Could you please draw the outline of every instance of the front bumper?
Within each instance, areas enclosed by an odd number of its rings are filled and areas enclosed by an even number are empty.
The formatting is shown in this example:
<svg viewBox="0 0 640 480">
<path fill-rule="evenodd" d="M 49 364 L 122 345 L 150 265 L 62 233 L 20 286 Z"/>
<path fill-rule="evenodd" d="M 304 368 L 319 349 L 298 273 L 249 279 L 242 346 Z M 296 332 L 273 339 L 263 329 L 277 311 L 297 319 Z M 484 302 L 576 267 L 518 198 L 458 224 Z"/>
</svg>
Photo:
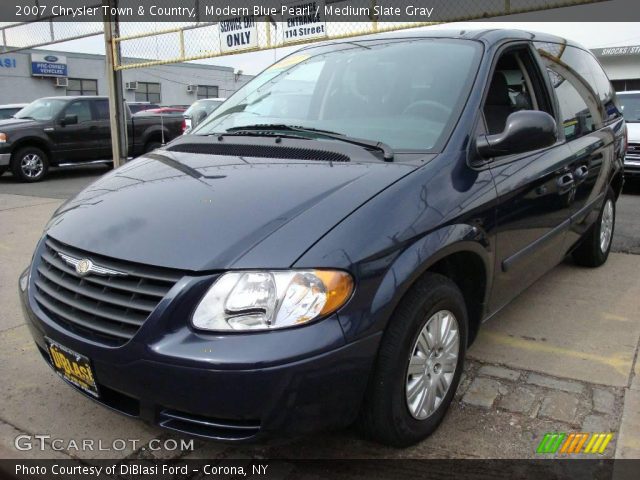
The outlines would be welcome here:
<svg viewBox="0 0 640 480">
<path fill-rule="evenodd" d="M 19 294 L 29 329 L 44 359 L 50 364 L 45 336 L 90 358 L 101 397 L 97 401 L 114 410 L 164 427 L 193 435 L 228 441 L 248 441 L 273 434 L 298 434 L 316 430 L 346 426 L 356 419 L 380 338 L 378 334 L 347 344 L 336 316 L 304 327 L 275 332 L 221 335 L 203 334 L 191 329 L 188 320 L 194 300 L 191 287 L 203 279 L 186 278 L 178 282 L 131 340 L 120 347 L 103 346 L 66 330 L 43 311 L 33 297 L 33 276 L 21 278 Z M 39 261 L 36 253 L 34 265 Z"/>
<path fill-rule="evenodd" d="M 627 153 L 624 160 L 624 172 L 625 176 L 630 177 L 635 177 L 640 176 L 640 155 L 633 153 L 634 154 Z"/>
</svg>

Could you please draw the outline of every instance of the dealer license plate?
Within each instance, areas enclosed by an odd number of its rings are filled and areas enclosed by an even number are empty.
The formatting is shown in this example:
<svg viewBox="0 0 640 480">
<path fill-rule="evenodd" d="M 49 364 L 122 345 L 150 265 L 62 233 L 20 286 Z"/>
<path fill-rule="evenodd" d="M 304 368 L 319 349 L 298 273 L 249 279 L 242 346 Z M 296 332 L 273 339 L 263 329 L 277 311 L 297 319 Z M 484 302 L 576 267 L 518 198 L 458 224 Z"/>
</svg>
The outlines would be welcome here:
<svg viewBox="0 0 640 480">
<path fill-rule="evenodd" d="M 95 381 L 95 377 L 89 360 L 86 356 L 82 355 L 47 338 L 46 339 L 49 353 L 54 370 L 65 380 L 81 389 L 85 392 L 95 397 L 99 397 L 98 389 Z"/>
</svg>

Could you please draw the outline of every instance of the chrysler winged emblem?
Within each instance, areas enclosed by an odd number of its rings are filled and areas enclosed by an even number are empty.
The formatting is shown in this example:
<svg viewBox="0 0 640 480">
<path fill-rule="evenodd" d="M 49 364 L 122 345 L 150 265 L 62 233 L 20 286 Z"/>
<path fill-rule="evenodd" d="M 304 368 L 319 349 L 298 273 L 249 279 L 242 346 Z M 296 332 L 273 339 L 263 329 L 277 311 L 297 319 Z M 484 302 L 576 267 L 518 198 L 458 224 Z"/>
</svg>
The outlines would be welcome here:
<svg viewBox="0 0 640 480">
<path fill-rule="evenodd" d="M 86 258 L 80 259 L 58 252 L 58 255 L 69 265 L 73 267 L 78 275 L 83 276 L 90 274 L 94 274 L 106 276 L 126 276 L 127 273 L 111 269 L 94 264 L 90 259 Z"/>
</svg>

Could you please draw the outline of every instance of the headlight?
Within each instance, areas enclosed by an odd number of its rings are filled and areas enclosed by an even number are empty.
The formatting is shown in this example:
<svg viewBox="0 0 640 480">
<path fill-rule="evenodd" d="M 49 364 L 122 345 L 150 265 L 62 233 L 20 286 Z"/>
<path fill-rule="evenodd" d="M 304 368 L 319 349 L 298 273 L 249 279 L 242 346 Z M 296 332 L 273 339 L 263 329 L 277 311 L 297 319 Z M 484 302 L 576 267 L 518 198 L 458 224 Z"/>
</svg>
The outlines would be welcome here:
<svg viewBox="0 0 640 480">
<path fill-rule="evenodd" d="M 8 141 L 8 137 L 7 137 L 6 133 L 0 133 L 0 143 L 6 143 Z"/>
<path fill-rule="evenodd" d="M 192 318 L 193 327 L 200 329 L 220 331 L 229 330 L 267 330 L 301 325 L 326 316 L 338 310 L 349 298 L 353 290 L 353 278 L 347 273 L 342 271 L 322 270 L 293 270 L 291 271 L 258 271 L 230 272 L 221 276 L 208 291 L 197 306 Z"/>
</svg>

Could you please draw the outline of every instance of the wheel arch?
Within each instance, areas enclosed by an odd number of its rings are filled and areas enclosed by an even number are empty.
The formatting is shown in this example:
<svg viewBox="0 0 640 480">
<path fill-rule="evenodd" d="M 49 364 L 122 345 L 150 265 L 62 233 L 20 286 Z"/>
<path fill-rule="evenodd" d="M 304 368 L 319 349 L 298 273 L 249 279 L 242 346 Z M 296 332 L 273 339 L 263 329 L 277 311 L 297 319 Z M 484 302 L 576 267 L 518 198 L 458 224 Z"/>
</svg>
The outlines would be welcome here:
<svg viewBox="0 0 640 480">
<path fill-rule="evenodd" d="M 44 140 L 40 138 L 36 137 L 25 137 L 17 140 L 13 143 L 11 152 L 13 161 L 15 154 L 20 150 L 26 147 L 33 147 L 41 149 L 47 156 L 47 160 L 51 163 L 53 162 L 53 158 L 51 149 L 49 144 Z"/>
<path fill-rule="evenodd" d="M 476 337 L 480 325 L 484 317 L 493 274 L 493 259 L 487 238 L 475 227 L 468 225 L 453 225 L 431 233 L 402 252 L 387 272 L 374 299 L 374 307 L 386 299 L 390 308 L 387 317 L 387 323 L 392 319 L 394 311 L 412 286 L 428 272 L 438 273 L 452 280 L 463 294 L 469 318 L 469 335 L 467 342 L 469 346 Z M 387 298 L 392 293 L 393 298 Z M 416 259 L 421 259 L 416 263 Z"/>
</svg>

